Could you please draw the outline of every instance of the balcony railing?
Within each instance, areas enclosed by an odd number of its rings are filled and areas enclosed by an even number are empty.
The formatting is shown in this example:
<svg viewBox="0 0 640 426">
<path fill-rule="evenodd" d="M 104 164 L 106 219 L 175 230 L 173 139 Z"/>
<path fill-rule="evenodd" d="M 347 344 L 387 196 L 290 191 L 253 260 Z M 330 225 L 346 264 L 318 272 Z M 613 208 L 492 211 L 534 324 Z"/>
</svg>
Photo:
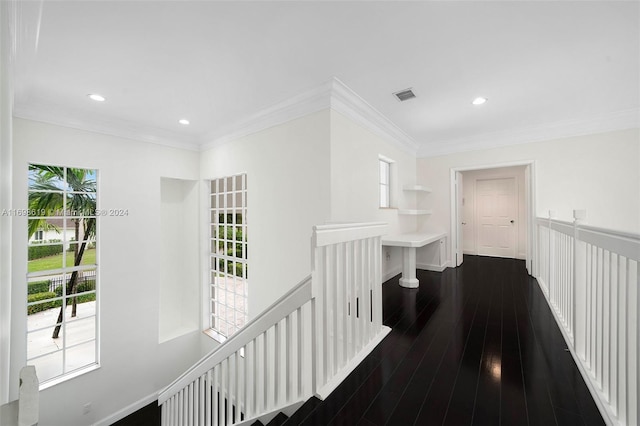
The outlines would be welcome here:
<svg viewBox="0 0 640 426">
<path fill-rule="evenodd" d="M 607 423 L 625 425 L 637 425 L 640 420 L 638 399 L 640 395 L 638 375 L 640 371 L 639 359 L 640 329 L 638 323 L 640 260 L 640 236 L 581 225 L 578 221 L 572 223 L 549 219 L 538 218 L 536 222 L 537 244 L 535 275 L 559 324 L 569 348 Z"/>
<path fill-rule="evenodd" d="M 312 395 L 325 398 L 391 330 L 382 324 L 381 273 L 381 236 L 386 232 L 386 225 L 379 223 L 314 226 L 312 242 L 313 269 L 312 274 L 177 379 L 159 395 L 163 425 L 225 425 L 250 424 L 257 420 L 267 422 L 279 412 L 291 414 Z"/>
</svg>

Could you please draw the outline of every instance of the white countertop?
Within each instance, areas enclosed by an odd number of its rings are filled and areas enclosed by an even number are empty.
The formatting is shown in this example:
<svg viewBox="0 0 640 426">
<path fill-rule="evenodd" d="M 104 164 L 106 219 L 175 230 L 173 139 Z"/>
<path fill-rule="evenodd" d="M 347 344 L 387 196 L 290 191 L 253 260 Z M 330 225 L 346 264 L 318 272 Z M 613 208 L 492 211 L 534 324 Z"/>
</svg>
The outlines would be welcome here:
<svg viewBox="0 0 640 426">
<path fill-rule="evenodd" d="M 382 245 L 387 246 L 412 247 L 421 247 L 441 239 L 442 238 L 447 236 L 447 232 L 428 232 L 424 233 L 411 233 L 382 236 Z"/>
</svg>

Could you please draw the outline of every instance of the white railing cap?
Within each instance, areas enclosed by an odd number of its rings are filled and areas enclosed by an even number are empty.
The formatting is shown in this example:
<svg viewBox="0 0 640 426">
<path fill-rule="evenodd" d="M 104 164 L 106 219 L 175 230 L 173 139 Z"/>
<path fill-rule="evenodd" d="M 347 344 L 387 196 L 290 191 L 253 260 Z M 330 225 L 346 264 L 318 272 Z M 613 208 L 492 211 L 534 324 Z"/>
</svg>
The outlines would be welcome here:
<svg viewBox="0 0 640 426">
<path fill-rule="evenodd" d="M 342 223 L 319 225 L 313 226 L 313 233 L 314 245 L 318 247 L 369 238 L 379 237 L 387 233 L 388 224 L 382 222 L 372 222 L 368 223 Z"/>
</svg>

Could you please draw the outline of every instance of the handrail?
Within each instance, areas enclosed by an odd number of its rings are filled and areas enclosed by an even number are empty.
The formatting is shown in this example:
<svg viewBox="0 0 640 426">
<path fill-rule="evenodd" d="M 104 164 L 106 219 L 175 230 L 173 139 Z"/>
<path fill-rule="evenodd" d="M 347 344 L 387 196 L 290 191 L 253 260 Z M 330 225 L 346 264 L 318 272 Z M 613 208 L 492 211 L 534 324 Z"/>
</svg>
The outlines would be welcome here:
<svg viewBox="0 0 640 426">
<path fill-rule="evenodd" d="M 625 256 L 635 260 L 640 260 L 640 234 L 613 230 L 553 219 L 543 218 L 538 217 L 537 222 L 540 226 L 547 227 L 573 237 L 577 237 L 582 241 L 597 245 L 603 248 Z"/>
<path fill-rule="evenodd" d="M 534 274 L 565 339 L 567 345 L 607 424 L 631 425 L 640 423 L 640 407 L 638 403 L 640 392 L 638 369 L 640 358 L 640 328 L 637 315 L 640 304 L 640 235 L 584 225 L 577 221 L 573 223 L 544 218 L 536 218 L 536 232 L 537 242 L 534 266 Z"/>
<path fill-rule="evenodd" d="M 309 275 L 292 289 L 267 308 L 260 314 L 222 344 L 206 355 L 162 391 L 158 397 L 158 403 L 162 404 L 176 392 L 183 388 L 212 367 L 240 349 L 249 341 L 263 333 L 275 323 L 281 320 L 293 311 L 311 299 L 311 276 Z"/>
<path fill-rule="evenodd" d="M 378 236 L 386 233 L 387 224 L 383 222 L 373 222 L 369 223 L 350 223 L 318 225 L 313 227 L 315 243 L 314 245 L 318 247 L 350 241 Z"/>
<path fill-rule="evenodd" d="M 204 357 L 161 392 L 158 398 L 163 425 L 212 424 L 218 426 L 248 424 L 256 420 L 269 420 L 276 412 L 288 410 L 300 405 L 312 394 L 324 399 L 391 330 L 382 324 L 381 238 L 387 228 L 385 223 L 356 223 L 352 224 L 328 224 L 314 227 L 312 237 L 312 274 L 296 286 L 217 348 Z"/>
</svg>

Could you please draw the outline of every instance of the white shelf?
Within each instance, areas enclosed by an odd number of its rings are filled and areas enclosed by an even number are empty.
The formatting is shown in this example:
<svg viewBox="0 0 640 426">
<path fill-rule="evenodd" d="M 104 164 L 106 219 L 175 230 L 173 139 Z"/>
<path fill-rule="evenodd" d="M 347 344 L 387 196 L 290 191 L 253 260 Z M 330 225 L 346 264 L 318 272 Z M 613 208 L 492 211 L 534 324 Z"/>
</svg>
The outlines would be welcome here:
<svg viewBox="0 0 640 426">
<path fill-rule="evenodd" d="M 425 192 L 429 193 L 432 192 L 431 188 L 421 185 L 404 185 L 402 190 L 409 191 L 416 191 Z"/>
<path fill-rule="evenodd" d="M 400 209 L 399 211 L 398 209 L 398 214 L 405 215 L 428 215 L 432 214 L 432 210 L 426 210 L 406 209 Z"/>
</svg>

